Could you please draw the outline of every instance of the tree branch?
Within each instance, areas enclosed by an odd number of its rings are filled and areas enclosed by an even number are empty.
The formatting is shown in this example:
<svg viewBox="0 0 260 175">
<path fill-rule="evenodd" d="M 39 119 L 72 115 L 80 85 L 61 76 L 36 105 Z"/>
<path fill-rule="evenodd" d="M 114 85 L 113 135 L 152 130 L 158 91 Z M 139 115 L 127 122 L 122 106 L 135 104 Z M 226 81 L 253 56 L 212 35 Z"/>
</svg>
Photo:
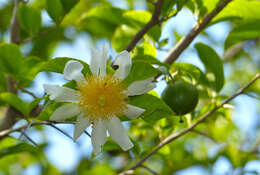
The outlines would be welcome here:
<svg viewBox="0 0 260 175">
<path fill-rule="evenodd" d="M 160 15 L 164 0 L 158 0 L 155 4 L 155 9 L 149 22 L 137 33 L 133 39 L 128 45 L 125 50 L 127 50 L 129 52 L 134 48 L 137 43 L 149 30 L 150 29 L 154 26 L 162 22 L 163 21 L 159 20 Z"/>
<path fill-rule="evenodd" d="M 41 32 L 36 35 L 30 37 L 23 40 L 20 40 L 19 43 L 25 43 L 31 41 L 35 39 L 37 39 L 53 31 L 57 29 L 57 26 L 56 26 L 54 27 L 53 27 Z"/>
<path fill-rule="evenodd" d="M 219 105 L 214 108 L 210 111 L 200 117 L 196 122 L 192 124 L 188 127 L 182 131 L 178 132 L 179 133 L 174 133 L 167 137 L 158 144 L 150 153 L 140 160 L 135 164 L 131 167 L 125 171 L 119 174 L 121 175 L 125 175 L 126 173 L 139 167 L 149 158 L 152 156 L 159 150 L 166 145 L 180 137 L 191 131 L 199 124 L 209 117 L 212 114 L 229 102 L 239 95 L 243 93 L 249 87 L 258 79 L 260 78 L 260 73 L 258 73 L 249 83 L 242 88 L 240 89 L 234 94 L 228 98 Z"/>
<path fill-rule="evenodd" d="M 167 57 L 166 57 L 164 62 L 167 63 L 172 64 L 180 55 L 190 44 L 194 39 L 210 22 L 213 18 L 229 4 L 232 0 L 222 0 L 216 7 L 215 9 L 203 17 L 202 21 L 198 21 L 193 27 L 188 34 L 179 41 L 168 53 Z"/>
<path fill-rule="evenodd" d="M 23 130 L 28 128 L 29 127 L 39 125 L 46 125 L 61 124 L 75 124 L 75 122 L 64 122 L 48 121 L 41 121 L 39 122 L 35 122 L 29 123 L 27 124 L 14 129 L 8 129 L 1 131 L 0 132 L 0 139 L 4 138 L 5 137 L 14 132 L 21 132 Z"/>
<path fill-rule="evenodd" d="M 15 0 L 13 14 L 10 29 L 10 41 L 17 44 L 19 42 L 20 36 L 20 27 L 19 22 L 17 17 L 17 13 L 20 1 L 21 2 L 23 1 L 21 0 Z M 8 105 L 7 110 L 4 117 L 1 119 L 0 124 L 0 131 L 7 129 L 11 127 L 15 124 L 16 120 L 17 117 L 21 117 L 22 115 L 21 113 L 12 107 L 13 106 Z M 16 94 L 17 93 L 17 89 L 15 86 L 15 81 L 9 76 L 6 77 L 7 81 L 7 85 L 8 91 Z"/>
</svg>

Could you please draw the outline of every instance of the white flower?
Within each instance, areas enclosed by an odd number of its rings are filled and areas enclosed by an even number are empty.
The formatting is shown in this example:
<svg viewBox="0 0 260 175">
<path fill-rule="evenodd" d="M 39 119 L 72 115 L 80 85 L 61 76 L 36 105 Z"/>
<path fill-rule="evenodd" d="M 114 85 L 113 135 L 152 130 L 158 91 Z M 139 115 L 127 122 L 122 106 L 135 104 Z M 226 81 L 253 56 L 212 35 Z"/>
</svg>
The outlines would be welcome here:
<svg viewBox="0 0 260 175">
<path fill-rule="evenodd" d="M 128 52 L 124 51 L 117 55 L 114 64 L 119 66 L 118 70 L 112 75 L 106 75 L 106 68 L 107 48 L 103 48 L 102 52 L 92 50 L 92 54 L 90 68 L 92 75 L 86 75 L 86 78 L 82 73 L 83 66 L 80 62 L 74 61 L 68 61 L 64 69 L 64 77 L 68 80 L 76 80 L 79 91 L 56 85 L 44 85 L 44 88 L 47 94 L 50 95 L 50 99 L 60 102 L 69 102 L 55 110 L 50 119 L 56 121 L 62 121 L 73 116 L 77 116 L 77 121 L 74 130 L 74 140 L 76 140 L 92 122 L 92 127 L 91 140 L 94 152 L 96 154 L 100 153 L 102 147 L 105 143 L 107 138 L 107 130 L 113 140 L 118 143 L 123 150 L 128 150 L 133 147 L 133 145 L 122 125 L 118 117 L 124 115 L 131 119 L 135 119 L 142 114 L 145 110 L 141 108 L 128 104 L 128 96 L 140 95 L 145 93 L 154 88 L 156 84 L 152 83 L 152 78 L 146 80 L 133 82 L 130 86 L 126 87 L 120 82 L 128 76 L 130 71 L 132 62 Z"/>
</svg>

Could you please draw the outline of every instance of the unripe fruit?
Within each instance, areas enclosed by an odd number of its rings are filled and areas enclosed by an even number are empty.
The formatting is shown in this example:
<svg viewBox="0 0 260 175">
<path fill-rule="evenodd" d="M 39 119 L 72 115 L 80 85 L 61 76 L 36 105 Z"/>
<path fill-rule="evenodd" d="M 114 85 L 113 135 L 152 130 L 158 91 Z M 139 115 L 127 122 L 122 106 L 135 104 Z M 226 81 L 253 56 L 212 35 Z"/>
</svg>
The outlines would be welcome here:
<svg viewBox="0 0 260 175">
<path fill-rule="evenodd" d="M 183 80 L 179 80 L 169 84 L 168 85 L 164 90 L 161 97 L 164 101 L 177 115 L 181 115 L 186 114 L 193 111 L 195 108 L 198 102 L 198 92 L 195 86 L 186 82 L 182 81 Z"/>
</svg>

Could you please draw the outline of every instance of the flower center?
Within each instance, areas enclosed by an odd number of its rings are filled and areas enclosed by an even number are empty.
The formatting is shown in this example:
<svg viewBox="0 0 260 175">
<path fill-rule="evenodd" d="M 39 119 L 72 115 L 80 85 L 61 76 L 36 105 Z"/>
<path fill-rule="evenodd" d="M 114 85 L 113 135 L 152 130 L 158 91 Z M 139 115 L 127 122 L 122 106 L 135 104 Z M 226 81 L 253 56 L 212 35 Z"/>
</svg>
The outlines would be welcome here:
<svg viewBox="0 0 260 175">
<path fill-rule="evenodd" d="M 105 77 L 100 77 L 96 75 L 87 75 L 85 80 L 83 80 L 78 84 L 79 88 L 79 105 L 81 109 L 85 112 L 86 116 L 90 118 L 91 122 L 100 119 L 105 120 L 109 119 L 114 116 L 119 116 L 123 115 L 126 108 L 127 102 L 127 95 L 123 91 L 127 89 L 120 83 L 121 79 L 109 75 L 103 76 Z"/>
</svg>

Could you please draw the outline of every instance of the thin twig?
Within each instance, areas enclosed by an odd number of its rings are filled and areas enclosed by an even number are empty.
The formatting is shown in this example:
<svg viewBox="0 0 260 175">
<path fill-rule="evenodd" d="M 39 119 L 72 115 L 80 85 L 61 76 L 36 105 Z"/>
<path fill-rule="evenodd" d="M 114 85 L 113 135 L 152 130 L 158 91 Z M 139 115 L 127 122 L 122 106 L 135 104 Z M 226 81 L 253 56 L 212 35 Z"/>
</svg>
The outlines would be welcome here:
<svg viewBox="0 0 260 175">
<path fill-rule="evenodd" d="M 91 135 L 86 131 L 83 132 L 91 138 Z"/>
<path fill-rule="evenodd" d="M 129 51 L 129 52 L 134 48 L 137 43 L 145 34 L 146 33 L 154 26 L 160 23 L 159 16 L 160 18 L 161 11 L 164 1 L 165 0 L 158 0 L 155 4 L 155 9 L 149 22 L 140 30 L 139 31 L 135 36 L 133 39 L 128 45 L 125 50 Z"/>
<path fill-rule="evenodd" d="M 18 87 L 21 91 L 30 95 L 35 99 L 38 98 L 36 95 L 28 90 L 21 87 Z"/>
<path fill-rule="evenodd" d="M 133 170 L 141 166 L 146 160 L 152 156 L 159 150 L 166 145 L 170 143 L 180 137 L 193 130 L 195 127 L 206 119 L 219 109 L 239 95 L 243 93 L 246 89 L 252 85 L 256 80 L 260 78 L 260 73 L 258 73 L 249 83 L 242 88 L 240 89 L 234 94 L 228 98 L 219 105 L 214 108 L 210 111 L 200 117 L 196 122 L 192 124 L 188 127 L 180 132 L 171 134 L 163 140 L 148 154 L 136 163 L 131 167 L 125 171 L 119 174 L 121 175 L 125 175 L 125 172 L 129 172 L 129 170 Z"/>
<path fill-rule="evenodd" d="M 73 140 L 73 138 L 67 133 L 56 126 L 54 124 L 50 123 L 51 124 L 47 124 L 57 130 L 69 138 Z"/>
<path fill-rule="evenodd" d="M 4 138 L 5 137 L 14 132 L 19 132 L 24 129 L 28 128 L 28 126 L 44 125 L 55 124 L 75 124 L 75 122 L 64 122 L 48 121 L 42 121 L 38 122 L 34 122 L 21 126 L 17 128 L 12 129 L 11 127 L 11 129 L 7 129 L 2 131 L 0 131 L 0 139 Z"/>
<path fill-rule="evenodd" d="M 181 39 L 169 52 L 164 62 L 167 63 L 172 64 L 179 56 L 191 43 L 194 39 L 210 22 L 215 16 L 229 4 L 232 0 L 222 0 L 216 7 L 215 9 L 206 15 L 204 17 L 202 20 L 197 22 L 186 36 Z"/>
<path fill-rule="evenodd" d="M 260 97 L 253 95 L 249 93 L 245 93 L 243 94 L 249 97 L 253 98 L 260 101 Z"/>
<path fill-rule="evenodd" d="M 142 165 L 140 166 L 145 169 L 150 172 L 150 173 L 154 175 L 158 175 L 159 174 L 150 168 L 146 166 Z"/>
<path fill-rule="evenodd" d="M 23 40 L 20 40 L 19 43 L 25 43 L 33 40 L 41 37 L 57 29 L 57 26 L 56 26 L 54 27 L 53 27 L 41 32 L 36 35 L 30 37 Z"/>
<path fill-rule="evenodd" d="M 34 141 L 32 140 L 34 139 L 32 139 L 26 134 L 24 130 L 19 131 L 22 133 L 22 137 L 23 136 L 34 145 L 37 146 L 39 145 Z"/>
</svg>

